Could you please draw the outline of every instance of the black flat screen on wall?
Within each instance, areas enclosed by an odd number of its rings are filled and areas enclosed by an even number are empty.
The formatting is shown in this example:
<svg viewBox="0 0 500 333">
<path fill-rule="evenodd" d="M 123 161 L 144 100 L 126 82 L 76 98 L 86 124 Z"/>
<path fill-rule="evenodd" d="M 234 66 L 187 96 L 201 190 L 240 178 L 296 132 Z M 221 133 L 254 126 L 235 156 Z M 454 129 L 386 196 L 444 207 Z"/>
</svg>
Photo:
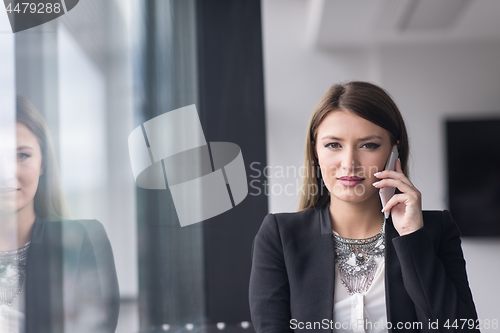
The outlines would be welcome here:
<svg viewBox="0 0 500 333">
<path fill-rule="evenodd" d="M 500 118 L 494 119 L 446 121 L 448 191 L 449 205 L 450 211 L 464 236 L 500 237 Z"/>
</svg>

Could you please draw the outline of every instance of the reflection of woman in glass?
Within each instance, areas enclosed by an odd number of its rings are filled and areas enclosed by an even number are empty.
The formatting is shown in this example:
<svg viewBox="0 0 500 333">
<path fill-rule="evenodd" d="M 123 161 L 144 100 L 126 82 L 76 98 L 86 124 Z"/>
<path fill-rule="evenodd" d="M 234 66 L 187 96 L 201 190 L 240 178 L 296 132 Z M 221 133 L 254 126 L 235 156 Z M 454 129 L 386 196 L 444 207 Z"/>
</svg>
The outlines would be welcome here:
<svg viewBox="0 0 500 333">
<path fill-rule="evenodd" d="M 363 82 L 351 82 L 331 87 L 316 107 L 310 119 L 306 142 L 305 167 L 308 172 L 305 178 L 299 212 L 295 213 L 267 215 L 255 239 L 250 287 L 250 301 L 252 320 L 257 332 L 321 331 L 382 333 L 394 331 L 417 332 L 434 332 L 477 331 L 477 316 L 467 278 L 459 231 L 448 211 L 421 211 L 421 194 L 407 177 L 409 148 L 405 125 L 398 109 L 386 92 L 377 86 Z M 383 209 L 391 215 L 385 219 L 378 190 L 388 186 L 397 188 L 397 192 Z M 394 144 L 398 147 L 400 160 L 396 161 L 395 170 L 384 170 Z"/>
<path fill-rule="evenodd" d="M 119 308 L 119 291 L 111 246 L 103 226 L 96 220 L 65 220 L 65 212 L 54 154 L 48 130 L 42 117 L 30 102 L 20 96 L 17 101 L 17 167 L 9 168 L 4 160 L 0 191 L 0 321 L 9 331 L 22 332 L 115 332 Z"/>
</svg>

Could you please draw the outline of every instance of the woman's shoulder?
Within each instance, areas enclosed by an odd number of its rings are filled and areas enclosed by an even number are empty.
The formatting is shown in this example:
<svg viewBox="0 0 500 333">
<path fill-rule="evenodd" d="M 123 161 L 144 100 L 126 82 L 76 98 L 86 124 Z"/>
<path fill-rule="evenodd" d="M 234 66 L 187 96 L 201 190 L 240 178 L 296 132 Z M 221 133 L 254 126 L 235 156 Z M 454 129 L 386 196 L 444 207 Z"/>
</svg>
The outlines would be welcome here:
<svg viewBox="0 0 500 333">
<path fill-rule="evenodd" d="M 267 215 L 274 215 L 277 219 L 285 221 L 289 221 L 300 220 L 306 217 L 319 213 L 319 212 L 321 208 L 308 208 L 303 210 L 295 212 L 286 212 L 270 213 Z"/>
<path fill-rule="evenodd" d="M 287 226 L 291 226 L 297 223 L 304 224 L 304 221 L 310 221 L 317 217 L 320 212 L 320 208 L 309 208 L 296 212 L 289 212 L 269 213 L 264 219 L 264 223 L 272 223 L 274 222 L 280 225 Z"/>
<path fill-rule="evenodd" d="M 317 233 L 320 229 L 320 208 L 310 208 L 296 212 L 290 212 L 270 213 L 265 216 L 259 231 L 260 234 L 267 233 L 277 233 L 284 237 L 301 235 L 305 236 L 311 233 Z"/>
<path fill-rule="evenodd" d="M 64 237 L 74 237 L 76 236 L 83 237 L 87 236 L 92 239 L 107 239 L 107 235 L 103 224 L 97 220 L 93 219 L 77 219 L 73 220 L 67 219 L 47 219 L 37 218 L 35 222 L 35 228 L 46 236 L 53 234 L 60 234 Z"/>
<path fill-rule="evenodd" d="M 423 210 L 422 212 L 425 226 L 434 227 L 442 227 L 443 224 L 455 224 L 451 215 L 449 211 L 447 210 Z"/>
<path fill-rule="evenodd" d="M 460 236 L 460 232 L 458 227 L 456 223 L 453 219 L 451 213 L 447 210 L 423 210 L 422 212 L 423 214 L 424 226 L 428 233 L 434 238 L 440 239 L 442 237 L 447 237 L 451 236 L 458 237 Z"/>
<path fill-rule="evenodd" d="M 39 249 L 46 249 L 59 251 L 63 249 L 65 256 L 77 258 L 82 256 L 92 258 L 98 252 L 101 261 L 109 262 L 109 265 L 114 265 L 111 245 L 103 224 L 97 220 L 93 219 L 86 220 L 86 219 L 71 220 L 67 219 L 43 219 L 37 217 L 33 230 L 31 238 L 31 243 L 36 245 Z"/>
<path fill-rule="evenodd" d="M 102 223 L 95 219 L 74 219 L 76 220 L 68 219 L 40 219 L 40 222 L 46 224 L 46 227 L 52 228 L 73 229 L 79 230 L 90 229 L 104 229 Z"/>
</svg>

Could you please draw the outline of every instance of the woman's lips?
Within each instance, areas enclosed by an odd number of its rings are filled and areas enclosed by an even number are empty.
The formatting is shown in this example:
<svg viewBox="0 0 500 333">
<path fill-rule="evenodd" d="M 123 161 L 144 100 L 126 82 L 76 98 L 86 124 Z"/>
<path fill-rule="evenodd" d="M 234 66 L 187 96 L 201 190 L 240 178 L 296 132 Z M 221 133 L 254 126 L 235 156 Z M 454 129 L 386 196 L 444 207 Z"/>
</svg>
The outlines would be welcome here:
<svg viewBox="0 0 500 333">
<path fill-rule="evenodd" d="M 353 187 L 357 185 L 362 183 L 365 179 L 360 177 L 352 176 L 346 176 L 338 178 L 339 183 L 347 187 Z"/>
<path fill-rule="evenodd" d="M 18 189 L 14 188 L 0 188 L 0 195 L 9 195 L 16 194 L 18 191 Z"/>
</svg>

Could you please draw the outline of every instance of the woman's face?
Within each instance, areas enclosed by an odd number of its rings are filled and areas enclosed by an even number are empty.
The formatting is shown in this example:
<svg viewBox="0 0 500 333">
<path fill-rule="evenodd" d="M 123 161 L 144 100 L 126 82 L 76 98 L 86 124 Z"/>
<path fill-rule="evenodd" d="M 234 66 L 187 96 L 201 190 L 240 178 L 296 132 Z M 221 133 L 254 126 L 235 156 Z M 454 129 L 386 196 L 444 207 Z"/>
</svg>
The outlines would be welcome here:
<svg viewBox="0 0 500 333">
<path fill-rule="evenodd" d="M 330 112 L 321 123 L 318 128 L 315 146 L 315 152 L 319 162 L 324 183 L 330 192 L 332 200 L 336 199 L 347 202 L 358 203 L 378 195 L 378 189 L 371 184 L 379 180 L 372 174 L 383 170 L 392 148 L 388 131 L 369 121 L 352 113 L 342 110 Z"/>
<path fill-rule="evenodd" d="M 38 188 L 39 178 L 43 173 L 41 149 L 36 136 L 23 124 L 16 123 L 17 155 L 17 172 L 14 172 L 9 175 L 3 175 L 4 179 L 1 190 L 2 202 L 1 207 L 4 212 L 9 211 L 14 212 L 18 212 L 24 209 L 34 209 L 34 197 Z"/>
</svg>

